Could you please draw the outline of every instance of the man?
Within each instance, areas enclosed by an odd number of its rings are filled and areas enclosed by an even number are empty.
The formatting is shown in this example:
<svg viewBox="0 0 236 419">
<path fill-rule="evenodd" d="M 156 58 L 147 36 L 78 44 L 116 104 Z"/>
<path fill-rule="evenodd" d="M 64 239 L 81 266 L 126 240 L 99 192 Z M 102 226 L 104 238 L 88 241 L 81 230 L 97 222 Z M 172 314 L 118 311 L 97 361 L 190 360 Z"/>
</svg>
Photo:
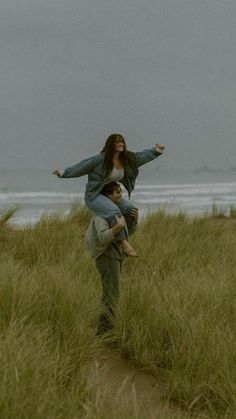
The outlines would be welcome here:
<svg viewBox="0 0 236 419">
<path fill-rule="evenodd" d="M 94 259 L 96 267 L 99 272 L 101 279 L 103 291 L 102 294 L 102 301 L 103 311 L 100 316 L 99 321 L 97 334 L 99 335 L 107 331 L 112 328 L 112 319 L 114 316 L 114 309 L 119 297 L 120 279 L 122 264 L 124 257 L 122 247 L 122 243 L 116 237 L 120 230 L 125 227 L 127 233 L 127 237 L 134 232 L 137 224 L 138 213 L 138 209 L 134 208 L 130 213 L 126 220 L 124 217 L 116 218 L 118 223 L 111 228 L 106 220 L 101 217 L 96 215 L 91 222 L 88 228 L 85 236 L 85 240 L 92 257 Z M 114 203 L 119 206 L 122 196 L 121 186 L 116 182 L 112 182 L 106 185 L 105 185 L 101 193 L 107 196 Z"/>
</svg>

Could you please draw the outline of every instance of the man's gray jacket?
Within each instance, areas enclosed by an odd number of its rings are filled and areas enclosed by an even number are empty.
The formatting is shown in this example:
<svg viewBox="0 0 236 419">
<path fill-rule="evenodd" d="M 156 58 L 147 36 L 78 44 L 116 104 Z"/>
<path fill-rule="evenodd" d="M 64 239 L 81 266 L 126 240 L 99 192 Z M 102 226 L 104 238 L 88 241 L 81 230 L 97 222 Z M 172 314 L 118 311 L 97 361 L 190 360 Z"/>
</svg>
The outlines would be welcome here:
<svg viewBox="0 0 236 419">
<path fill-rule="evenodd" d="M 117 241 L 112 229 L 109 225 L 107 221 L 100 216 L 96 215 L 90 223 L 85 236 L 85 241 L 89 251 L 93 259 L 97 258 L 104 253 L 109 257 L 113 259 L 117 259 L 121 260 L 124 258 L 122 249 L 122 245 L 120 241 Z M 128 230 L 126 226 L 127 234 L 129 231 L 129 236 L 133 233 L 136 227 L 136 222 L 135 219 L 133 223 Z"/>
</svg>

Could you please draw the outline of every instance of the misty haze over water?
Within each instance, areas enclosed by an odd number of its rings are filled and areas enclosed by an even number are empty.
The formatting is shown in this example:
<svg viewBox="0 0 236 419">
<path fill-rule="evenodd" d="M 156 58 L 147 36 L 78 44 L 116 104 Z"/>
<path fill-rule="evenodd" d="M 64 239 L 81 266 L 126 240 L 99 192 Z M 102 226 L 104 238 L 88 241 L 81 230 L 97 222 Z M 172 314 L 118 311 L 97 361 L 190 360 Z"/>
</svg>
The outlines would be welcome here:
<svg viewBox="0 0 236 419">
<path fill-rule="evenodd" d="M 10 0 L 0 3 L 0 34 L 1 38 L 0 61 L 0 206 L 2 210 L 12 204 L 21 204 L 21 220 L 35 220 L 47 209 L 60 208 L 67 210 L 71 200 L 82 196 L 86 179 L 61 181 L 51 176 L 51 169 L 68 167 L 82 159 L 100 152 L 107 137 L 113 132 L 119 132 L 126 138 L 129 150 L 136 151 L 152 147 L 158 142 L 166 145 L 165 154 L 154 162 L 142 168 L 133 197 L 143 209 L 165 205 L 171 210 L 186 209 L 189 213 L 198 212 L 211 207 L 214 202 L 227 207 L 234 203 L 236 175 L 236 47 L 236 2 L 232 0 L 223 1 L 219 0 L 121 0 L 67 0 Z"/>
<path fill-rule="evenodd" d="M 163 168 L 174 169 L 207 167 L 226 170 L 235 166 L 236 146 L 236 47 L 236 2 L 232 0 L 157 0 L 89 0 L 12 0 L 0 3 L 0 34 L 1 38 L 0 83 L 1 94 L 0 101 L 0 169 L 49 169 L 56 167 L 66 167 L 90 155 L 98 154 L 110 132 L 121 132 L 127 140 L 129 148 L 135 151 L 151 147 L 157 142 L 167 144 L 166 154 L 161 163 Z"/>
</svg>

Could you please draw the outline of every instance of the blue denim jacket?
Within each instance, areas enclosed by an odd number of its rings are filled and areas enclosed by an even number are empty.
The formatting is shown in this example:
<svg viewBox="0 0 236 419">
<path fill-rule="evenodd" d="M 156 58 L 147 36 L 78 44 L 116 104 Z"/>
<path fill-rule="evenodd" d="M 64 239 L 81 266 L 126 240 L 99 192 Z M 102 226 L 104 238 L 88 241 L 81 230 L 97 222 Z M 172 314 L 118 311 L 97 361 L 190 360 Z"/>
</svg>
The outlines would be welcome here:
<svg viewBox="0 0 236 419">
<path fill-rule="evenodd" d="M 85 199 L 92 200 L 100 193 L 103 188 L 105 184 L 105 179 L 106 175 L 103 164 L 104 160 L 104 155 L 105 154 L 101 153 L 83 160 L 70 167 L 66 168 L 61 178 L 67 178 L 80 177 L 88 174 L 88 181 L 86 185 Z M 136 161 L 138 167 L 153 160 L 159 156 L 163 152 L 158 152 L 155 147 L 153 148 L 144 150 L 140 152 L 133 153 L 135 157 Z M 132 168 L 127 164 L 124 169 L 124 176 L 121 182 L 124 186 L 128 192 L 129 196 L 134 188 L 137 175 Z"/>
</svg>

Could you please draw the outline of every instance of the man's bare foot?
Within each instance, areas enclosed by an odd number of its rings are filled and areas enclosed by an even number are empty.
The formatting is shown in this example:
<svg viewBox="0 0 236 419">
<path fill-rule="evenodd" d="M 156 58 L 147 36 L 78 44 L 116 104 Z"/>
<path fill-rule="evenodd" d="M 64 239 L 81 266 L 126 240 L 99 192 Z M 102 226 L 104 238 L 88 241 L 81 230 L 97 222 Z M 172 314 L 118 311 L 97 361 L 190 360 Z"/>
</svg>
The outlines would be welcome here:
<svg viewBox="0 0 236 419">
<path fill-rule="evenodd" d="M 136 257 L 138 256 L 134 249 L 131 246 L 128 242 L 129 241 L 125 240 L 122 243 L 123 253 L 124 251 L 125 256 L 130 257 L 128 256 L 132 257 Z"/>
</svg>

